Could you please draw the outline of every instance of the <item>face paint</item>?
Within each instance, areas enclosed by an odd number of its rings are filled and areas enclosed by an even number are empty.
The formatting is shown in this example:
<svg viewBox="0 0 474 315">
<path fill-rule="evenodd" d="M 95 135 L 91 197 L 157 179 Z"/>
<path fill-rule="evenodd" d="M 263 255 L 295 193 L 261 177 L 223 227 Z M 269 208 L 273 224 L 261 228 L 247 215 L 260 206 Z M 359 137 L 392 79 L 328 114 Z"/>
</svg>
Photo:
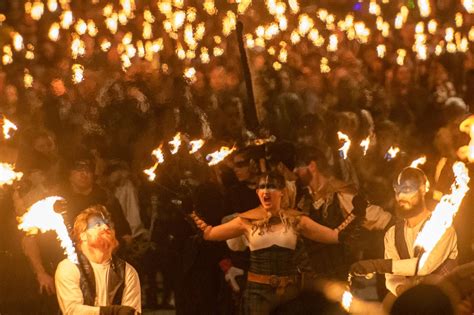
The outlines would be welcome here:
<svg viewBox="0 0 474 315">
<path fill-rule="evenodd" d="M 105 225 L 109 228 L 111 228 L 111 226 L 110 222 L 103 217 L 99 217 L 96 216 L 89 218 L 87 224 L 87 230 L 101 227 L 104 225 Z"/>
<path fill-rule="evenodd" d="M 419 185 L 416 181 L 412 180 L 406 180 L 402 183 L 397 183 L 399 182 L 394 183 L 393 187 L 395 192 L 397 195 L 402 194 L 412 194 L 418 192 L 419 186 Z"/>
<path fill-rule="evenodd" d="M 270 182 L 269 183 L 269 178 L 268 175 L 265 179 L 265 180 L 263 183 L 262 181 L 258 184 L 257 189 L 262 190 L 269 191 L 273 191 L 278 190 L 276 183 Z"/>
</svg>

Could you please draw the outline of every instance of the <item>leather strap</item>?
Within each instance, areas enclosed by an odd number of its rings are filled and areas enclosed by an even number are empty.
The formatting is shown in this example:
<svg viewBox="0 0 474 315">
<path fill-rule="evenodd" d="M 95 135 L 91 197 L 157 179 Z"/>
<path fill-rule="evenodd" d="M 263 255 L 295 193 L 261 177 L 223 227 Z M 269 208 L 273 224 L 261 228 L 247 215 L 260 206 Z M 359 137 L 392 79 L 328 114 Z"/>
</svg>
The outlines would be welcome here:
<svg viewBox="0 0 474 315">
<path fill-rule="evenodd" d="M 276 290 L 277 295 L 282 295 L 284 292 L 286 287 L 291 284 L 296 284 L 298 280 L 298 275 L 288 276 L 265 275 L 248 272 L 247 279 L 251 282 L 262 284 L 269 285 Z"/>
<path fill-rule="evenodd" d="M 395 224 L 395 246 L 400 257 L 400 259 L 409 259 L 410 257 L 408 249 L 406 243 L 404 232 L 405 221 L 401 220 Z"/>
</svg>

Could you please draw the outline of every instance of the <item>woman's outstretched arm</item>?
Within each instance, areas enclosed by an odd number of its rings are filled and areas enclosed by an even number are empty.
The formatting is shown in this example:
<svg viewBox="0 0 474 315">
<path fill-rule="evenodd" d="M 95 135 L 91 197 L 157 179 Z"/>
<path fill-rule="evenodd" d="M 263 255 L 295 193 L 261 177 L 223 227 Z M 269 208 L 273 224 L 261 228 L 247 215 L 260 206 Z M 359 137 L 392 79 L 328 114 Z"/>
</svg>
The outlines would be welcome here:
<svg viewBox="0 0 474 315">
<path fill-rule="evenodd" d="M 306 216 L 302 216 L 299 224 L 298 228 L 301 234 L 305 237 L 311 240 L 323 243 L 338 243 L 338 231 L 335 229 L 331 229 L 316 222 Z"/>
<path fill-rule="evenodd" d="M 214 227 L 206 223 L 194 213 L 190 215 L 194 220 L 196 224 L 203 232 L 203 237 L 205 240 L 216 241 L 222 241 L 240 236 L 244 234 L 246 230 L 245 222 L 239 217 L 237 217 L 228 222 Z"/>
</svg>

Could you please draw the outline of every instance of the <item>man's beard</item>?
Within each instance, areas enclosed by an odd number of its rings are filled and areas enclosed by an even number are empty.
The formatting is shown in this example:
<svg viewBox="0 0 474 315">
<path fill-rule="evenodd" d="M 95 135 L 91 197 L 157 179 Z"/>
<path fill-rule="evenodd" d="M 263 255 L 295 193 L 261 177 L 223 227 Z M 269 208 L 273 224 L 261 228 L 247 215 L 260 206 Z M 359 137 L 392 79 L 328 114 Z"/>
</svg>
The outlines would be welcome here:
<svg viewBox="0 0 474 315">
<path fill-rule="evenodd" d="M 303 186 L 308 186 L 311 182 L 313 178 L 312 174 L 311 173 L 307 168 L 306 170 L 303 174 L 299 174 L 298 178 L 300 182 Z"/>
<path fill-rule="evenodd" d="M 407 209 L 403 207 L 398 204 L 396 208 L 396 212 L 397 216 L 402 218 L 405 219 L 411 218 L 419 214 L 423 211 L 424 207 L 423 201 L 419 200 L 418 200 L 416 204 L 414 204 L 411 208 Z"/>
<path fill-rule="evenodd" d="M 92 240 L 89 241 L 89 245 L 93 248 L 98 249 L 104 251 L 111 251 L 111 252 L 118 246 L 118 242 L 113 231 L 106 231 L 108 230 L 100 232 L 96 239 Z"/>
</svg>

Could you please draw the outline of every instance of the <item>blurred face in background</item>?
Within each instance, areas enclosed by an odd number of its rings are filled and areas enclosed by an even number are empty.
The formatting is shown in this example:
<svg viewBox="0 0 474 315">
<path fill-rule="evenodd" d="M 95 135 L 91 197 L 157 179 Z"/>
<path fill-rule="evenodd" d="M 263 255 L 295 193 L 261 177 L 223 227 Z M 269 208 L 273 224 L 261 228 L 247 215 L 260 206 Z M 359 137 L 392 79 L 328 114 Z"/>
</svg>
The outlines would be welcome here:
<svg viewBox="0 0 474 315">
<path fill-rule="evenodd" d="M 233 170 L 235 175 L 239 181 L 239 182 L 243 182 L 247 181 L 251 178 L 250 163 L 249 159 L 248 159 L 243 155 L 236 155 L 233 160 Z"/>
<path fill-rule="evenodd" d="M 43 136 L 42 136 L 35 139 L 33 145 L 34 150 L 48 157 L 55 157 L 56 155 L 56 145 L 54 140 L 51 136 L 47 135 Z"/>
<path fill-rule="evenodd" d="M 93 170 L 90 165 L 78 165 L 73 168 L 70 172 L 69 180 L 71 185 L 75 191 L 81 193 L 81 192 L 85 193 L 92 189 L 94 176 L 93 175 Z"/>
</svg>

